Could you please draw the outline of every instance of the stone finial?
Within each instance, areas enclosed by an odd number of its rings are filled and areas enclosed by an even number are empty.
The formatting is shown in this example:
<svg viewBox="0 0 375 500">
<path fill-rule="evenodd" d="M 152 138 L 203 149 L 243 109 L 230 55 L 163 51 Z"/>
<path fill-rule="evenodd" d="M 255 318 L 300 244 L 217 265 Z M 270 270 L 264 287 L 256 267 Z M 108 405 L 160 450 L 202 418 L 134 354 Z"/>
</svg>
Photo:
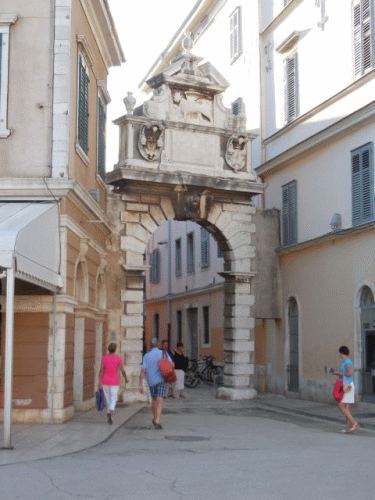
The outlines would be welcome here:
<svg viewBox="0 0 375 500">
<path fill-rule="evenodd" d="M 194 45 L 193 41 L 191 37 L 191 34 L 188 30 L 187 32 L 186 30 L 184 39 L 182 41 L 183 53 L 187 54 L 190 53 Z"/>
<path fill-rule="evenodd" d="M 126 97 L 123 100 L 124 103 L 126 108 L 127 114 L 132 114 L 136 102 L 136 98 L 134 97 L 132 92 L 128 92 Z"/>
</svg>

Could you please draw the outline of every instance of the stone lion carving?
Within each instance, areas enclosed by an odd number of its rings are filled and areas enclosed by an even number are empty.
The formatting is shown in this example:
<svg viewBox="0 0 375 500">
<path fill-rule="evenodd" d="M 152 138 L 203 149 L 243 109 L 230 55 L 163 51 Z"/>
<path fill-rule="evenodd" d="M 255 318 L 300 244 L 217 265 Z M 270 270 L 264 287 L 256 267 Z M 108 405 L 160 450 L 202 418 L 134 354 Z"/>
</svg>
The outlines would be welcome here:
<svg viewBox="0 0 375 500">
<path fill-rule="evenodd" d="M 236 172 L 240 171 L 246 167 L 246 162 L 247 156 L 246 151 L 246 147 L 248 140 L 245 136 L 239 135 L 233 135 L 228 139 L 226 151 L 225 156 L 226 161 L 231 168 Z"/>
<path fill-rule="evenodd" d="M 189 92 L 175 91 L 173 94 L 173 114 L 175 119 L 181 119 L 186 122 L 190 122 L 202 124 L 212 124 L 212 104 L 210 99 L 203 95 L 198 93 Z"/>
<path fill-rule="evenodd" d="M 141 154 L 146 160 L 150 161 L 154 161 L 159 159 L 161 154 L 162 149 L 164 145 L 164 127 L 157 123 L 148 122 L 142 126 L 139 137 L 138 143 L 138 147 Z"/>
</svg>

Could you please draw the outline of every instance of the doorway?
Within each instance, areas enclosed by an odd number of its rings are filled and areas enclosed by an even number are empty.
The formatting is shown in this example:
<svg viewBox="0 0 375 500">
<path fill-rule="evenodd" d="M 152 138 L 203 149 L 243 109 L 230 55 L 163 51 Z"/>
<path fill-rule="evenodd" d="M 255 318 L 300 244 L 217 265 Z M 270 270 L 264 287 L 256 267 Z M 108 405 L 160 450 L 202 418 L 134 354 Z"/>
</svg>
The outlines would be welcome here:
<svg viewBox="0 0 375 500">
<path fill-rule="evenodd" d="M 299 348 L 298 319 L 298 306 L 296 301 L 293 297 L 289 301 L 288 313 L 289 335 L 289 354 L 288 377 L 288 390 L 294 392 L 299 392 Z"/>
<path fill-rule="evenodd" d="M 361 330 L 362 352 L 362 370 L 361 374 L 362 390 L 362 400 L 365 400 L 375 402 L 375 304 L 373 294 L 369 287 L 364 287 L 361 297 Z"/>
</svg>

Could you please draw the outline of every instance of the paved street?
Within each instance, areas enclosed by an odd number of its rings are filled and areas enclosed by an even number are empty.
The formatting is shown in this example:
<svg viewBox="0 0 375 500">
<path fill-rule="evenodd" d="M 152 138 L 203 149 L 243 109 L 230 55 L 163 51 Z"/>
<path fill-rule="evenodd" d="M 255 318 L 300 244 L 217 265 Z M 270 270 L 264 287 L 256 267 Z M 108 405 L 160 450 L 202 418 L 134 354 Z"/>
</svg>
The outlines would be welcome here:
<svg viewBox="0 0 375 500">
<path fill-rule="evenodd" d="M 373 475 L 373 452 L 375 432 L 371 429 L 362 429 L 355 435 L 342 435 L 337 432 L 342 428 L 337 422 L 314 418 L 291 412 L 281 412 L 262 402 L 262 397 L 252 402 L 216 400 L 212 389 L 201 387 L 187 392 L 188 399 L 168 400 L 163 420 L 164 429 L 160 432 L 151 428 L 151 410 L 147 406 L 131 418 L 104 442 L 86 450 L 58 457 L 0 466 L 1 498 L 14 499 L 56 500 L 85 498 L 109 500 L 140 499 L 260 499 L 265 500 L 288 499 L 319 499 L 330 500 L 354 497 L 364 500 L 374 498 Z"/>
</svg>

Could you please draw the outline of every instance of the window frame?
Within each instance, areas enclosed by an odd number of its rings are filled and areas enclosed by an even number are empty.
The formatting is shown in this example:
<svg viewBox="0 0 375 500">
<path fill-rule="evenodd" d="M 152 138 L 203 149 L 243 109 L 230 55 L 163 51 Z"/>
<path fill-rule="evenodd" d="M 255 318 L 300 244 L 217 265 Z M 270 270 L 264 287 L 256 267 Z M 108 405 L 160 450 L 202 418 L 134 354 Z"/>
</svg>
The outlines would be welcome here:
<svg viewBox="0 0 375 500">
<path fill-rule="evenodd" d="M 210 267 L 210 234 L 205 228 L 201 227 L 201 268 L 205 269 Z"/>
<path fill-rule="evenodd" d="M 284 120 L 286 124 L 290 123 L 299 116 L 299 87 L 298 68 L 298 52 L 296 51 L 286 56 L 283 62 L 284 66 L 283 72 L 284 76 Z M 293 60 L 293 72 L 288 68 L 288 64 L 292 62 Z"/>
<path fill-rule="evenodd" d="M 242 40 L 242 6 L 237 6 L 234 10 L 229 17 L 229 32 L 230 54 L 230 64 L 234 63 L 241 55 L 243 51 Z"/>
<path fill-rule="evenodd" d="M 374 220 L 374 162 L 373 143 L 369 142 L 351 151 L 351 168 L 352 190 L 352 226 L 354 227 Z M 368 171 L 363 166 L 365 152 L 368 152 Z M 358 167 L 358 172 L 353 171 L 356 166 L 354 162 L 357 155 L 359 160 Z"/>
<path fill-rule="evenodd" d="M 97 102 L 97 174 L 104 182 L 106 173 L 106 125 L 107 113 L 106 115 L 107 107 L 105 101 L 99 92 Z"/>
<path fill-rule="evenodd" d="M 371 0 L 354 0 L 352 4 L 352 29 L 353 51 L 353 67 L 354 77 L 357 78 L 362 76 L 373 68 L 374 62 L 374 13 L 371 7 Z M 368 2 L 368 18 L 369 30 L 365 35 L 364 31 L 364 26 L 367 24 L 363 17 L 364 9 L 364 2 Z M 356 27 L 357 8 L 359 8 L 359 23 Z M 367 57 L 366 55 L 366 41 L 368 41 Z M 366 66 L 366 57 L 368 59 L 368 63 Z"/>
<path fill-rule="evenodd" d="M 177 277 L 181 277 L 182 275 L 182 242 L 181 237 L 176 239 L 175 240 L 175 276 Z"/>
<path fill-rule="evenodd" d="M 194 236 L 194 232 L 192 231 L 187 234 L 187 273 L 192 275 L 195 271 L 195 259 Z"/>
<path fill-rule="evenodd" d="M 89 160 L 88 156 L 89 152 L 89 100 L 90 96 L 89 92 L 90 74 L 89 66 L 82 51 L 79 48 L 78 53 L 78 60 L 77 69 L 78 73 L 77 80 L 77 131 L 76 146 L 78 147 L 80 155 L 85 163 L 88 164 Z M 81 86 L 81 74 L 82 76 L 81 67 L 84 71 L 86 77 L 84 83 L 86 88 L 83 92 Z M 85 98 L 85 103 L 81 104 L 82 91 L 83 93 Z M 84 127 L 84 136 L 82 137 L 82 127 Z M 82 110 L 82 105 L 84 109 Z"/>
<path fill-rule="evenodd" d="M 151 252 L 150 257 L 150 270 L 149 279 L 150 283 L 155 284 L 159 283 L 160 281 L 160 266 L 161 262 L 160 255 L 160 251 L 157 247 Z"/>
<path fill-rule="evenodd" d="M 0 15 L 0 138 L 7 138 L 11 135 L 11 131 L 8 127 L 8 106 L 9 84 L 9 67 L 10 45 L 10 26 L 17 22 L 18 16 L 14 14 L 6 15 Z"/>
<path fill-rule="evenodd" d="M 282 186 L 282 246 L 284 247 L 296 244 L 298 243 L 298 229 L 297 194 L 297 181 L 294 180 Z"/>
</svg>

